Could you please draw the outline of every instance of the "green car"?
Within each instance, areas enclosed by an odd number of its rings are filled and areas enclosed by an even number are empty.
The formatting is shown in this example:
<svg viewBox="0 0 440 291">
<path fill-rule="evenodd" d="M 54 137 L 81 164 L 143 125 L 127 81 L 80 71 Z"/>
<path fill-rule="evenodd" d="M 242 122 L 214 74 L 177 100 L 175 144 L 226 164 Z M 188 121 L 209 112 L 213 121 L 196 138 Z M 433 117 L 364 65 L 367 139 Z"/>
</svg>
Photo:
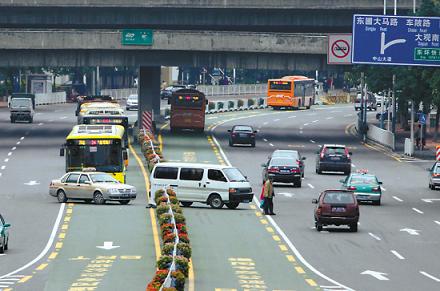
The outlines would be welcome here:
<svg viewBox="0 0 440 291">
<path fill-rule="evenodd" d="M 348 190 L 353 191 L 356 197 L 359 202 L 367 201 L 371 201 L 375 205 L 380 205 L 381 203 L 382 190 L 381 187 L 382 182 L 379 182 L 376 176 L 371 174 L 363 173 L 354 173 L 346 177 L 347 178 L 339 181 L 342 183 L 342 188 Z"/>
<path fill-rule="evenodd" d="M 0 214 L 0 253 L 4 253 L 4 251 L 8 249 L 9 235 L 8 229 L 10 226 L 10 224 L 6 223 L 3 217 Z"/>
</svg>

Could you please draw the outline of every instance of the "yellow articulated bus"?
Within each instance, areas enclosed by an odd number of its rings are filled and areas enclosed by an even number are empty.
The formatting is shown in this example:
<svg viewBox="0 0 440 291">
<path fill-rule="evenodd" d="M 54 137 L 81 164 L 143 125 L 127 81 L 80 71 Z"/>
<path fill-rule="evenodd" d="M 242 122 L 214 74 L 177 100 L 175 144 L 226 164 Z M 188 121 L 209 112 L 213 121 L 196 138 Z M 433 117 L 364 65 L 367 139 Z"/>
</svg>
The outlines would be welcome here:
<svg viewBox="0 0 440 291">
<path fill-rule="evenodd" d="M 285 108 L 288 109 L 297 109 L 304 107 L 308 109 L 314 104 L 315 94 L 315 80 L 302 76 L 286 76 L 279 79 L 268 79 L 267 105 L 275 109 Z"/>
<path fill-rule="evenodd" d="M 112 174 L 114 178 L 123 183 L 126 183 L 126 162 L 129 158 L 124 140 L 124 127 L 119 125 L 75 125 L 67 137 L 65 145 L 60 151 L 60 155 L 66 157 L 66 172 L 76 171 L 91 167 L 96 169 L 96 171 L 105 172 Z"/>
</svg>

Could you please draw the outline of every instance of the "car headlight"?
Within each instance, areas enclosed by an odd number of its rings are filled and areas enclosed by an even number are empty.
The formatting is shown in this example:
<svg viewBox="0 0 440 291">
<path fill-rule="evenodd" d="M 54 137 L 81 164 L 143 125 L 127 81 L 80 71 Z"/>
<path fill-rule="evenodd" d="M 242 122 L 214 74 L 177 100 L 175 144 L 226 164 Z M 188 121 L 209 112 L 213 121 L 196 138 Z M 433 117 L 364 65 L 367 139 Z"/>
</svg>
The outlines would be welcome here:
<svg viewBox="0 0 440 291">
<path fill-rule="evenodd" d="M 131 193 L 134 194 L 136 194 L 137 190 L 136 192 L 136 189 L 131 189 Z"/>
<path fill-rule="evenodd" d="M 119 194 L 119 190 L 115 188 L 111 188 L 108 190 L 110 194 Z"/>
</svg>

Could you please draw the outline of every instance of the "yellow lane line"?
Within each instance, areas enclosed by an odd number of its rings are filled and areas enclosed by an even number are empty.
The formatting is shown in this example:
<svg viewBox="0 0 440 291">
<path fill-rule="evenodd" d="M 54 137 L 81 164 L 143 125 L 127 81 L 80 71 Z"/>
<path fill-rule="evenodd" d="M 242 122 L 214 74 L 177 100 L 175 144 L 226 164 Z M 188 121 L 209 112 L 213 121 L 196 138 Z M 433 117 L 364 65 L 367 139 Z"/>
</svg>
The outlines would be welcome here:
<svg viewBox="0 0 440 291">
<path fill-rule="evenodd" d="M 283 251 L 288 251 L 288 249 L 286 245 L 279 245 L 280 250 Z"/>
<path fill-rule="evenodd" d="M 277 241 L 281 241 L 280 237 L 277 235 L 273 235 L 272 237 L 275 241 L 279 242 Z"/>
<path fill-rule="evenodd" d="M 156 217 L 154 211 L 154 209 L 150 208 L 149 211 L 151 222 L 153 234 L 153 239 L 155 248 L 156 258 L 158 261 L 161 255 L 161 250 L 158 232 L 157 227 Z M 149 180 L 148 176 L 141 160 L 132 146 L 129 144 L 130 151 L 132 152 L 141 170 L 145 183 L 145 187 L 147 195 L 147 200 L 149 197 L 149 193 L 150 189 Z M 148 199 L 147 202 L 148 204 Z"/>
<path fill-rule="evenodd" d="M 46 269 L 45 268 L 49 265 L 47 263 L 44 263 L 40 265 L 35 269 L 39 271 Z"/>
<path fill-rule="evenodd" d="M 31 276 L 26 276 L 24 277 L 17 282 L 19 283 L 24 283 L 31 279 L 33 277 Z"/>
<path fill-rule="evenodd" d="M 63 242 L 57 242 L 55 246 L 56 249 L 61 249 L 63 245 Z"/>
<path fill-rule="evenodd" d="M 59 252 L 52 252 L 50 256 L 49 255 L 49 259 L 55 259 L 57 257 L 58 253 Z"/>
<path fill-rule="evenodd" d="M 291 255 L 287 255 L 286 257 L 289 262 L 296 262 L 296 261 L 295 257 Z"/>
<path fill-rule="evenodd" d="M 305 274 L 305 272 L 303 268 L 298 266 L 299 267 L 295 267 L 295 270 L 300 274 Z"/>
<path fill-rule="evenodd" d="M 312 279 L 306 279 L 306 281 L 310 286 L 314 287 L 318 286 L 316 282 Z"/>
<path fill-rule="evenodd" d="M 66 233 L 60 233 L 58 237 L 60 238 L 58 239 L 64 239 L 66 235 Z"/>
</svg>

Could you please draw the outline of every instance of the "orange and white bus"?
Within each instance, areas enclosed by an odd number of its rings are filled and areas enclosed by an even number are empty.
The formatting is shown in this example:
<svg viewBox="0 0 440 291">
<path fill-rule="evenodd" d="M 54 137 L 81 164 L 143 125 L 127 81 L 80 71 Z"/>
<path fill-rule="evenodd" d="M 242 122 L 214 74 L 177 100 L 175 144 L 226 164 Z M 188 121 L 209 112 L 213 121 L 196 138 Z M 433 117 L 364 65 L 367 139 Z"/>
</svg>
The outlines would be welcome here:
<svg viewBox="0 0 440 291">
<path fill-rule="evenodd" d="M 198 132 L 203 132 L 205 124 L 205 110 L 207 101 L 204 93 L 194 89 L 181 89 L 172 93 L 171 98 L 167 101 L 171 104 L 170 115 L 170 131 L 176 131 L 182 129 L 192 129 Z"/>
<path fill-rule="evenodd" d="M 275 109 L 286 108 L 298 109 L 304 107 L 308 109 L 314 104 L 315 94 L 315 80 L 304 76 L 286 76 L 279 79 L 268 79 L 267 105 Z"/>
</svg>

